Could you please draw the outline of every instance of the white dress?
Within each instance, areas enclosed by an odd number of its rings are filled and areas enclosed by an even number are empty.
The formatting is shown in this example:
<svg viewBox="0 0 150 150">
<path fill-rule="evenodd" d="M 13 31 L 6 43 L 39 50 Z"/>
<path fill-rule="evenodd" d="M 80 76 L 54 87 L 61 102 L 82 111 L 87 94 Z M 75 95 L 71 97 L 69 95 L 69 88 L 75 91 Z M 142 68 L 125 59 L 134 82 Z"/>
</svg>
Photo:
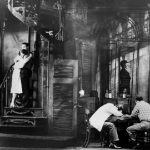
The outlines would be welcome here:
<svg viewBox="0 0 150 150">
<path fill-rule="evenodd" d="M 23 68 L 23 67 L 26 63 L 27 62 L 29 61 L 32 56 L 31 55 L 24 57 L 24 58 L 19 55 L 17 55 L 17 56 L 14 60 L 15 63 L 13 72 L 12 77 L 12 78 L 11 93 L 15 93 L 20 94 L 22 93 L 22 86 L 20 74 L 21 68 Z"/>
<path fill-rule="evenodd" d="M 20 69 L 14 69 L 13 72 L 12 76 L 12 80 L 11 93 L 18 93 L 18 94 L 22 93 L 22 87 L 20 75 Z"/>
</svg>

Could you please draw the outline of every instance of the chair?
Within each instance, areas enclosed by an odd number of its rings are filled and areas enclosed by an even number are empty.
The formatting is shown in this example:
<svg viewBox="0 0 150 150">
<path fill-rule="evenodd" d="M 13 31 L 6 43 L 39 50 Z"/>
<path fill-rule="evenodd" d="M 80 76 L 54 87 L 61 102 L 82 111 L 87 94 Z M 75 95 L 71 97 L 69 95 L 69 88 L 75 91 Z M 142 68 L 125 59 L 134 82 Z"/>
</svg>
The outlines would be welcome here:
<svg viewBox="0 0 150 150">
<path fill-rule="evenodd" d="M 136 136 L 136 142 L 138 143 L 139 142 L 145 144 L 150 143 L 150 130 L 146 131 L 137 131 L 135 132 Z"/>
<path fill-rule="evenodd" d="M 91 114 L 89 109 L 85 108 L 85 120 L 86 130 L 85 128 L 86 132 L 84 142 L 82 147 L 86 148 L 86 146 L 87 148 L 89 144 L 91 139 L 91 134 L 93 127 L 90 125 L 89 120 L 89 119 L 92 114 Z M 99 140 L 101 147 L 105 147 L 103 146 L 109 142 L 108 136 L 109 138 L 108 134 L 109 133 L 102 130 L 101 132 L 98 131 L 96 132 L 99 132 Z"/>
</svg>

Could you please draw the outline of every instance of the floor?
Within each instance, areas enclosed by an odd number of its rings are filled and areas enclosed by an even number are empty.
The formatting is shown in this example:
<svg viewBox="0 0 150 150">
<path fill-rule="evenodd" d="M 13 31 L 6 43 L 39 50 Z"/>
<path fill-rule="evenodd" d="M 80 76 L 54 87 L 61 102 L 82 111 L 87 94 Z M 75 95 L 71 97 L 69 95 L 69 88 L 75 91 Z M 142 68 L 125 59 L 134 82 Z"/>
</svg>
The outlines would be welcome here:
<svg viewBox="0 0 150 150">
<path fill-rule="evenodd" d="M 82 141 L 76 141 L 68 138 L 60 137 L 59 138 L 46 136 L 29 136 L 21 135 L 9 134 L 0 133 L 0 150 L 113 150 L 109 148 L 101 148 L 99 143 L 97 142 L 92 141 L 89 145 L 88 148 L 82 148 Z M 147 147 L 142 149 L 148 149 L 150 148 L 150 144 L 149 146 L 145 146 Z M 122 150 L 132 150 L 127 148 L 126 148 L 122 148 Z"/>
<path fill-rule="evenodd" d="M 87 148 L 75 147 L 61 148 L 43 148 L 45 149 L 41 148 L 19 148 L 13 147 L 15 148 L 9 147 L 0 147 L 0 150 L 113 150 L 109 148 L 90 148 L 92 147 Z M 132 149 L 120 149 L 123 150 L 134 150 Z"/>
<path fill-rule="evenodd" d="M 56 148 L 52 147 L 54 148 L 48 147 L 47 148 L 41 147 L 20 147 L 16 146 L 15 148 L 15 146 L 11 147 L 8 146 L 4 147 L 0 147 L 0 150 L 113 150 L 110 148 L 101 148 L 99 144 L 97 143 L 91 143 L 87 148 L 83 148 L 80 146 L 73 146 L 75 147 L 70 146 L 61 148 Z M 132 150 L 134 149 L 125 148 L 120 149 L 123 150 Z M 148 150 L 150 147 L 150 146 L 146 148 L 142 148 L 142 150 Z"/>
</svg>

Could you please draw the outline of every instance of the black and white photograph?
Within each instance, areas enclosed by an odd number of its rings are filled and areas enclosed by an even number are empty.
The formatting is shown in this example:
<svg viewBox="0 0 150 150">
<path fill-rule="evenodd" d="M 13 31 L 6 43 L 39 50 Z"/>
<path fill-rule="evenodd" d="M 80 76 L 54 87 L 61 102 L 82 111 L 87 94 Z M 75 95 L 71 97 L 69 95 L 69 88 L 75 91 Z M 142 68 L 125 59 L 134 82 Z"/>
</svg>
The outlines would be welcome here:
<svg viewBox="0 0 150 150">
<path fill-rule="evenodd" d="M 150 149 L 150 0 L 0 0 L 0 150 L 108 150 L 115 149 L 130 150 L 139 149 L 143 150 Z"/>
</svg>

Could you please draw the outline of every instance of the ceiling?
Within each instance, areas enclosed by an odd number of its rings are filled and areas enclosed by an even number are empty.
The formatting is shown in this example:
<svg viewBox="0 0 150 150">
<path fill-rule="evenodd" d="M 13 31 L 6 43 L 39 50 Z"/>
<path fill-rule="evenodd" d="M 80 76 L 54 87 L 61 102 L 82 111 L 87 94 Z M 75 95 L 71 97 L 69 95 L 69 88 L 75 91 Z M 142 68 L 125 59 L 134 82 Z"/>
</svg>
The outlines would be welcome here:
<svg viewBox="0 0 150 150">
<path fill-rule="evenodd" d="M 85 7 L 87 8 L 87 11 L 90 15 L 90 12 L 98 12 L 97 16 L 98 14 L 99 16 L 99 12 L 103 11 L 105 13 L 101 13 L 101 17 L 105 18 L 106 21 L 107 16 L 109 15 L 108 12 L 111 12 L 111 14 L 115 14 L 124 11 L 122 12 L 137 11 L 141 11 L 150 9 L 150 0 L 61 0 L 62 2 L 62 6 L 64 11 L 67 11 L 68 9 L 72 9 L 80 7 L 80 8 Z M 42 0 L 41 2 L 39 13 L 40 11 L 40 20 L 39 24 L 40 28 L 52 28 L 58 30 L 59 28 L 59 21 L 58 10 L 53 7 L 56 2 L 60 0 Z M 6 6 L 7 2 L 7 0 L 0 0 L 0 6 Z M 0 9 L 0 13 L 3 14 L 3 9 Z M 98 23 L 100 26 L 102 23 L 101 24 Z"/>
<path fill-rule="evenodd" d="M 150 4 L 150 0 L 69 0 L 71 1 L 66 0 L 62 0 L 62 3 L 67 7 L 73 6 L 72 5 L 72 3 L 81 3 L 81 1 L 85 3 L 86 4 L 87 4 L 88 9 L 104 9 L 108 8 L 106 9 L 111 8 L 111 9 L 113 8 L 117 10 L 118 9 L 144 9 L 148 7 L 148 4 Z"/>
</svg>

